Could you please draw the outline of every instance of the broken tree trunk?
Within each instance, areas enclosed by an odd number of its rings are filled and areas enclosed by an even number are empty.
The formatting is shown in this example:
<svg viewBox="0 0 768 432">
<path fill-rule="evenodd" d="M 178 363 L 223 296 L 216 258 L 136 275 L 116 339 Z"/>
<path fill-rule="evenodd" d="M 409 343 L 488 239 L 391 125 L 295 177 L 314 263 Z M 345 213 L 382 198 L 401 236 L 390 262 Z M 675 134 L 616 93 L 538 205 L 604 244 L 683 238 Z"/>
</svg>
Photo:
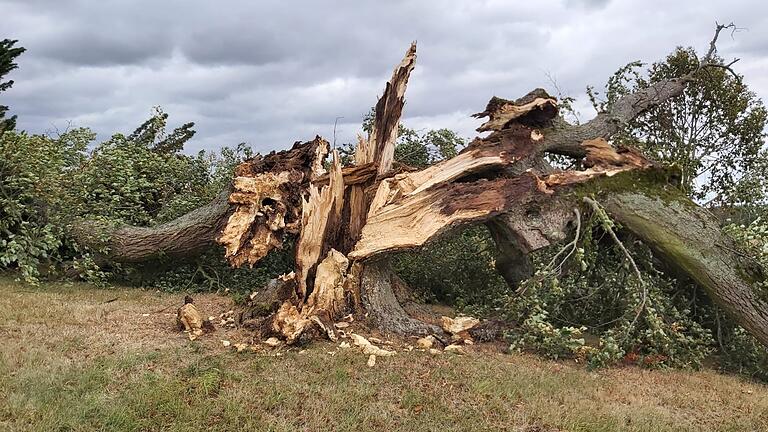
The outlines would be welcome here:
<svg viewBox="0 0 768 432">
<path fill-rule="evenodd" d="M 274 280 L 263 299 L 255 298 L 259 311 L 244 315 L 244 320 L 266 336 L 277 335 L 291 343 L 321 334 L 335 340 L 334 322 L 349 313 L 368 318 L 380 330 L 404 334 L 422 334 L 441 331 L 406 314 L 393 287 L 403 288 L 387 262 L 391 253 L 420 247 L 462 225 L 486 223 L 504 256 L 499 265 L 507 281 L 514 286 L 530 274 L 529 253 L 564 239 L 583 196 L 597 197 L 612 216 L 704 288 L 732 317 L 768 346 L 768 304 L 752 291 L 763 278 L 762 269 L 747 260 L 720 230 L 717 221 L 675 189 L 664 170 L 632 148 L 614 147 L 608 140 L 621 126 L 647 109 L 680 94 L 694 74 L 659 83 L 616 101 L 609 111 L 582 125 L 568 125 L 558 115 L 557 101 L 540 88 L 515 101 L 493 98 L 479 117 L 489 118 L 479 129 L 491 134 L 476 139 L 455 157 L 419 171 L 393 169 L 392 162 L 406 86 L 416 58 L 413 44 L 392 76 L 376 106 L 373 129 L 369 137 L 359 139 L 353 166 L 342 167 L 337 154 L 327 163 L 328 143 L 319 137 L 286 150 L 247 161 L 238 167 L 227 204 L 215 203 L 208 209 L 175 225 L 197 227 L 199 231 L 172 231 L 163 226 L 143 231 L 147 239 L 197 236 L 190 249 L 209 242 L 213 230 L 232 266 L 253 265 L 291 236 L 296 238 L 296 271 Z M 150 241 L 141 253 L 118 248 L 125 239 L 114 232 L 112 242 L 116 260 L 141 260 L 158 253 L 180 254 L 179 245 Z M 545 162 L 545 154 L 560 154 L 576 158 L 579 170 L 557 171 Z M 702 69 L 711 59 L 710 54 L 702 60 Z M 639 183 L 648 186 L 639 192 Z"/>
<path fill-rule="evenodd" d="M 416 47 L 414 43 L 395 70 L 376 106 L 372 131 L 369 137 L 360 139 L 355 154 L 355 166 L 342 169 L 338 154 L 334 153 L 328 174 L 317 173 L 309 179 L 301 205 L 301 220 L 296 250 L 296 272 L 288 278 L 295 284 L 295 291 L 274 314 L 268 317 L 273 331 L 290 342 L 298 340 L 303 332 L 312 327 L 318 328 L 330 338 L 335 338 L 333 323 L 345 314 L 366 312 L 373 320 L 390 332 L 424 334 L 438 329 L 409 317 L 395 297 L 390 280 L 394 276 L 387 262 L 349 264 L 346 255 L 355 244 L 367 222 L 379 179 L 393 175 L 392 165 L 395 145 L 406 85 L 415 61 Z M 230 199 L 237 207 L 220 239 L 221 243 L 228 246 L 228 255 L 233 265 L 258 262 L 263 256 L 257 244 L 265 243 L 261 238 L 253 237 L 251 250 L 259 250 L 258 255 L 243 249 L 243 241 L 231 241 L 247 232 L 274 232 L 263 221 L 250 216 L 258 211 L 250 201 L 242 205 L 240 200 Z M 261 172 L 253 171 L 244 178 L 235 178 L 236 191 L 239 184 L 259 185 L 264 190 L 274 188 L 273 182 Z M 314 160 L 303 160 L 304 173 L 309 165 L 322 166 L 326 154 L 317 151 Z M 283 201 L 275 195 L 275 206 Z M 227 235 L 229 230 L 236 235 Z"/>
</svg>

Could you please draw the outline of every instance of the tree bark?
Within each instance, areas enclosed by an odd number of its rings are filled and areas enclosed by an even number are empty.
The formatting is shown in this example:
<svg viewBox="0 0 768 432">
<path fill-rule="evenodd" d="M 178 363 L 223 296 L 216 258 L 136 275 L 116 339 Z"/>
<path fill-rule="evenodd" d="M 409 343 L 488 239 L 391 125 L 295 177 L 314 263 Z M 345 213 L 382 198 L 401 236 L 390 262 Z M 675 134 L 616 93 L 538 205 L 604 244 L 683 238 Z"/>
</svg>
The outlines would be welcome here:
<svg viewBox="0 0 768 432">
<path fill-rule="evenodd" d="M 376 327 L 399 335 L 418 335 L 439 334 L 443 331 L 438 327 L 410 317 L 397 298 L 393 288 L 393 278 L 397 277 L 386 260 L 365 264 L 361 279 L 361 294 L 363 305 L 369 313 L 369 318 Z"/>
<path fill-rule="evenodd" d="M 228 200 L 231 190 L 227 187 L 209 204 L 171 221 L 154 227 L 138 227 L 128 226 L 114 227 L 106 226 L 90 221 L 80 221 L 72 227 L 71 234 L 77 242 L 103 254 L 108 261 L 120 263 L 138 263 L 161 259 L 183 259 L 196 256 L 204 252 L 214 245 L 217 237 L 225 225 L 227 216 L 231 210 Z"/>
</svg>

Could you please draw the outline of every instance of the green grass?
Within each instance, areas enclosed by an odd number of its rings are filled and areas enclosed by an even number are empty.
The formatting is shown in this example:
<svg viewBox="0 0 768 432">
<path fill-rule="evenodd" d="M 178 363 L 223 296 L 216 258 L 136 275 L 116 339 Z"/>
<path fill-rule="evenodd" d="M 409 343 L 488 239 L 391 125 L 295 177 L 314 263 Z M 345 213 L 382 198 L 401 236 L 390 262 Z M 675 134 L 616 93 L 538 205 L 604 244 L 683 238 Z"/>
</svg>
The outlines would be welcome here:
<svg viewBox="0 0 768 432">
<path fill-rule="evenodd" d="M 531 356 L 476 352 L 466 356 L 444 355 L 434 356 L 416 351 L 379 359 L 373 369 L 366 366 L 367 356 L 322 341 L 303 351 L 294 348 L 277 357 L 270 353 L 236 353 L 222 349 L 215 334 L 190 343 L 174 331 L 167 315 L 159 315 L 150 328 L 143 327 L 142 312 L 160 309 L 176 297 L 138 290 L 95 290 L 85 286 L 22 287 L 0 279 L 0 431 L 252 431 L 381 430 L 426 431 L 430 430 L 611 431 L 684 431 L 689 430 L 768 431 L 768 390 L 765 386 L 715 372 L 651 371 L 629 368 L 589 372 L 579 364 L 550 362 Z M 118 302 L 102 303 L 119 295 Z"/>
</svg>

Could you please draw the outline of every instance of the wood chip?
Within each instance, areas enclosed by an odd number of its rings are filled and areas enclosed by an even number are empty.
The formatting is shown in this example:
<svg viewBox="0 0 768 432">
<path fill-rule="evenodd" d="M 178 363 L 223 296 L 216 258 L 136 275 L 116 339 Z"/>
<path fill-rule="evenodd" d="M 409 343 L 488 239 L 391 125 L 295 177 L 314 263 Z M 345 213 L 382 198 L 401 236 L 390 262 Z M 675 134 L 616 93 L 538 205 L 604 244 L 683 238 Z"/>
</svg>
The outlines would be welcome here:
<svg viewBox="0 0 768 432">
<path fill-rule="evenodd" d="M 431 349 L 436 341 L 436 339 L 431 335 L 424 337 L 417 340 L 417 344 L 419 348 L 426 349 Z"/>
<path fill-rule="evenodd" d="M 461 332 L 466 331 L 474 327 L 480 323 L 479 319 L 472 317 L 463 317 L 451 318 L 444 315 L 441 319 L 441 324 L 443 329 L 448 332 L 452 334 L 457 334 Z"/>
<path fill-rule="evenodd" d="M 395 354 L 395 352 L 386 350 L 378 347 L 378 346 L 371 344 L 369 340 L 362 336 L 353 333 L 351 336 L 355 345 L 362 348 L 364 354 L 371 355 L 371 354 L 381 356 L 391 356 Z"/>
<path fill-rule="evenodd" d="M 280 340 L 274 337 L 271 337 L 264 341 L 264 344 L 274 348 L 280 345 Z"/>
<path fill-rule="evenodd" d="M 445 347 L 444 351 L 447 352 L 458 354 L 466 354 L 466 353 L 464 349 L 461 345 L 454 344 L 452 344 Z"/>
</svg>

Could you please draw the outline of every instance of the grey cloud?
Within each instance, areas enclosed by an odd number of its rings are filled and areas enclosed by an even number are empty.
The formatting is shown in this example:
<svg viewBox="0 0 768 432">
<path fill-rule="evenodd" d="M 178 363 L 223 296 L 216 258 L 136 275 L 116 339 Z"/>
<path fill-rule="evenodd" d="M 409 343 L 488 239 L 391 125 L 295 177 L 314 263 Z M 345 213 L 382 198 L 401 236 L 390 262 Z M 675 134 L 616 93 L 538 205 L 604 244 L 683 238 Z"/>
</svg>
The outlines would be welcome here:
<svg viewBox="0 0 768 432">
<path fill-rule="evenodd" d="M 567 4 L 579 7 L 592 8 L 598 8 L 605 7 L 611 0 L 567 0 Z"/>
<path fill-rule="evenodd" d="M 105 30 L 94 32 L 83 29 L 75 29 L 69 33 L 54 36 L 38 50 L 40 54 L 48 58 L 80 66 L 104 66 L 140 64 L 151 59 L 170 55 L 172 46 L 167 42 L 161 39 L 161 35 L 143 33 L 139 31 L 126 38 L 127 32 L 116 32 Z"/>
<path fill-rule="evenodd" d="M 766 57 L 763 3 L 751 0 L 737 7 L 713 0 L 669 2 L 649 0 L 641 5 L 603 0 L 520 2 L 493 0 L 389 1 L 385 2 L 315 1 L 307 0 L 291 2 L 234 0 L 215 2 L 201 0 L 121 1 L 0 0 L 0 7 L 10 20 L 3 23 L 5 35 L 19 39 L 28 50 L 19 60 L 20 69 L 12 75 L 17 85 L 2 98 L 19 117 L 19 126 L 36 133 L 70 121 L 96 129 L 101 139 L 116 131 L 129 132 L 148 115 L 153 104 L 163 106 L 174 122 L 196 121 L 198 133 L 188 152 L 246 141 L 263 151 L 289 146 L 293 141 L 310 139 L 318 133 L 330 138 L 335 117 L 344 116 L 336 141 L 353 142 L 362 117 L 374 103 L 391 71 L 413 39 L 419 42 L 418 62 L 408 90 L 404 121 L 417 127 L 450 127 L 471 138 L 478 123 L 467 116 L 482 109 L 492 95 L 515 98 L 538 86 L 551 87 L 545 74 L 552 74 L 566 93 L 580 96 L 587 84 L 601 85 L 615 69 L 631 60 L 657 61 L 679 44 L 706 48 L 715 20 L 732 21 L 751 30 L 723 39 L 720 54 L 750 57 L 753 72 Z M 768 81 L 749 78 L 759 96 L 768 95 Z"/>
</svg>

